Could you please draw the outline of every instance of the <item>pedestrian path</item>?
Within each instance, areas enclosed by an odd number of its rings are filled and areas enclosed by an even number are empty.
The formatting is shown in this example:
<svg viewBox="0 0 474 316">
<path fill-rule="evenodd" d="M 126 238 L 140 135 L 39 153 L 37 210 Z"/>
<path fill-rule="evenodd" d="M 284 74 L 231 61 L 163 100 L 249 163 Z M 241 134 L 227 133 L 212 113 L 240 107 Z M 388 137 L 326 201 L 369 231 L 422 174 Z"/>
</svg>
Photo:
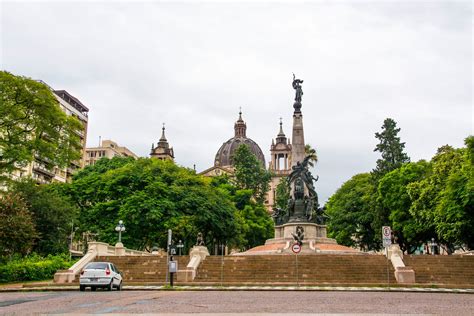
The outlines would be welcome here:
<svg viewBox="0 0 474 316">
<path fill-rule="evenodd" d="M 173 287 L 162 285 L 125 285 L 122 290 L 131 291 L 145 290 L 154 291 L 183 290 L 188 291 L 338 291 L 361 292 L 414 292 L 447 293 L 469 293 L 474 294 L 474 289 L 440 288 L 412 287 L 379 287 L 325 286 L 190 286 L 182 285 Z M 79 291 L 79 286 L 63 285 L 46 285 L 42 286 L 10 287 L 6 286 L 0 287 L 0 292 L 36 291 Z"/>
</svg>

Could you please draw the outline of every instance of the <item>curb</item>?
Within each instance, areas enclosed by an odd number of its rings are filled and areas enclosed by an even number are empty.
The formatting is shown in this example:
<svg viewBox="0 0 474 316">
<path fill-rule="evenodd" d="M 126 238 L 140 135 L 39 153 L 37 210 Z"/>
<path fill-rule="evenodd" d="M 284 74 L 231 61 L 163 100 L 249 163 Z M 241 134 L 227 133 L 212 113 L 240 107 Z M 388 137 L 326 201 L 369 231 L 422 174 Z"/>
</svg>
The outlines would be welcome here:
<svg viewBox="0 0 474 316">
<path fill-rule="evenodd" d="M 243 286 L 176 286 L 172 288 L 168 286 L 127 286 L 123 286 L 123 290 L 128 291 L 335 291 L 358 292 L 396 292 L 429 293 L 453 293 L 474 294 L 474 289 L 437 288 L 394 287 L 352 287 L 330 286 Z M 79 288 L 75 286 L 40 286 L 36 287 L 30 287 L 0 288 L 0 293 L 5 292 L 25 292 L 48 291 L 79 291 Z"/>
</svg>

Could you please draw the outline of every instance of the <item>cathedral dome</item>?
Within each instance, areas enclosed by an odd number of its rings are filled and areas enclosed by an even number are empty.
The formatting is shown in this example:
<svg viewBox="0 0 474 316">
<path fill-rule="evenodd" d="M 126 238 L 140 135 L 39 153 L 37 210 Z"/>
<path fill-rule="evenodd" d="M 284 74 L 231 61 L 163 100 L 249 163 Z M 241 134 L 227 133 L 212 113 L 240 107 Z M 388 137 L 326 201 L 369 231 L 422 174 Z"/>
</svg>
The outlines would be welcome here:
<svg viewBox="0 0 474 316">
<path fill-rule="evenodd" d="M 239 118 L 234 126 L 235 136 L 227 141 L 221 146 L 216 154 L 215 159 L 214 166 L 233 166 L 233 156 L 238 147 L 242 144 L 246 144 L 252 152 L 262 164 L 263 167 L 265 167 L 265 160 L 264 155 L 261 149 L 256 142 L 251 139 L 246 137 L 246 123 L 242 119 L 242 112 L 239 113 Z"/>
</svg>

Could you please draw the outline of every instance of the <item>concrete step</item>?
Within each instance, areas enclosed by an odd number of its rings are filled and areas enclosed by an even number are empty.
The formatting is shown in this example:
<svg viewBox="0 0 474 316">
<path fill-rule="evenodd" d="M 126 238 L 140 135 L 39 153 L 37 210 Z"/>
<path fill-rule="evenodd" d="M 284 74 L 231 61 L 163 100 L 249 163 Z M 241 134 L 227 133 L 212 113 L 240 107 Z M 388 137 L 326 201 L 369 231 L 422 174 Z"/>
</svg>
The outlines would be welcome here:
<svg viewBox="0 0 474 316">
<path fill-rule="evenodd" d="M 194 284 L 213 285 L 217 284 L 228 285 L 293 285 L 297 284 L 310 285 L 332 285 L 336 284 L 371 285 L 396 284 L 393 268 L 383 255 L 342 255 L 316 254 L 314 255 L 278 255 L 256 256 L 208 256 L 202 263 L 198 269 L 196 279 L 188 284 Z M 415 270 L 416 282 L 420 284 L 439 284 L 451 286 L 458 285 L 463 286 L 474 285 L 474 256 L 404 256 L 404 263 Z M 111 261 L 123 272 L 125 282 L 164 284 L 166 279 L 166 256 L 130 256 L 124 257 L 109 256 L 96 258 L 96 261 Z M 178 262 L 179 269 L 183 269 L 189 261 L 189 256 L 174 257 Z"/>
</svg>

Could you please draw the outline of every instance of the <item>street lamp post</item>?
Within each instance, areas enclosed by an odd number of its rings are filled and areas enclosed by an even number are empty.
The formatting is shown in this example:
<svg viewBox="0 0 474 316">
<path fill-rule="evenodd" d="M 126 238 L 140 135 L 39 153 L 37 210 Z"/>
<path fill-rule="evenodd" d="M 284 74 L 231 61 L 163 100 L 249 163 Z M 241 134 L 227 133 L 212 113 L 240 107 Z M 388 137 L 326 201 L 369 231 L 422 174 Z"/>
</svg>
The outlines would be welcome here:
<svg viewBox="0 0 474 316">
<path fill-rule="evenodd" d="M 435 242 L 435 238 L 432 238 L 431 241 L 431 254 L 434 255 L 437 253 L 437 243 Z"/>
<path fill-rule="evenodd" d="M 181 256 L 182 249 L 184 246 L 184 245 L 180 239 L 178 243 L 176 246 L 179 250 L 179 256 Z"/>
<path fill-rule="evenodd" d="M 118 233 L 119 234 L 119 238 L 118 242 L 121 243 L 121 233 L 124 232 L 125 232 L 125 227 L 122 220 L 121 221 L 120 219 L 118 224 L 115 228 L 115 229 Z"/>
</svg>

